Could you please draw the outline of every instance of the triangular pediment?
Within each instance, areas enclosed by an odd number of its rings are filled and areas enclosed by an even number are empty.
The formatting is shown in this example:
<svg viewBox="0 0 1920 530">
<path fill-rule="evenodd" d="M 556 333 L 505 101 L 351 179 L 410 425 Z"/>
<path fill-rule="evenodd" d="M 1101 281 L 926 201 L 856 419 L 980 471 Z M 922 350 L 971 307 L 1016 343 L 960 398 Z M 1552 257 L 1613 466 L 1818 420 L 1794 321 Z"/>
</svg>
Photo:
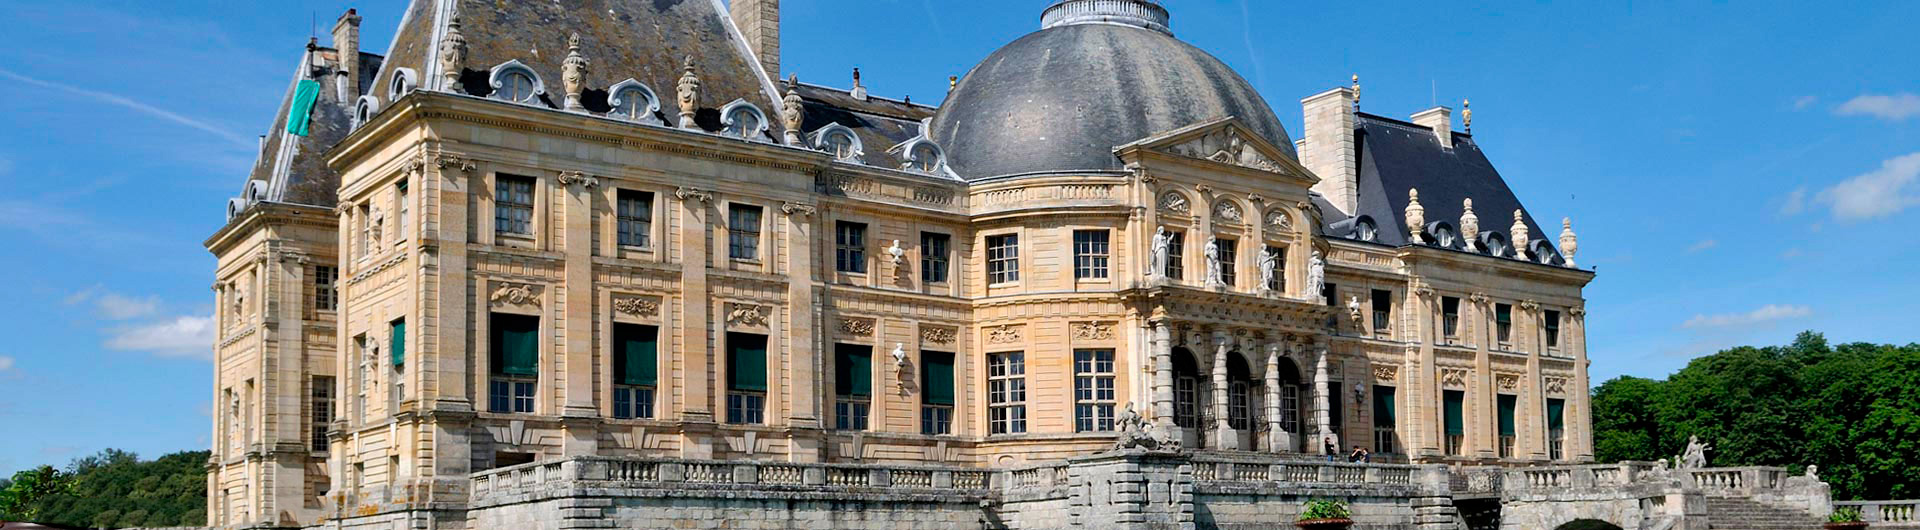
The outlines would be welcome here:
<svg viewBox="0 0 1920 530">
<path fill-rule="evenodd" d="M 1274 173 L 1305 174 L 1304 170 L 1281 149 L 1255 133 L 1236 117 L 1222 117 L 1208 120 L 1150 136 L 1123 146 L 1116 150 L 1141 149 L 1185 157 L 1200 159 Z"/>
</svg>

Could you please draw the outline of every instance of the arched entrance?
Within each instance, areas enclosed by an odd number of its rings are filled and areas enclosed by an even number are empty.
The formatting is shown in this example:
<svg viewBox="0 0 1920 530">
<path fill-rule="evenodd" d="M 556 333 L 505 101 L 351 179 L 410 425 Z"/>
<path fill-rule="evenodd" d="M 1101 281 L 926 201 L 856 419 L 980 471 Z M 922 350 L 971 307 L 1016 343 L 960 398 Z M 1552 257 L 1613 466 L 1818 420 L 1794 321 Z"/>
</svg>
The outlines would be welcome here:
<svg viewBox="0 0 1920 530">
<path fill-rule="evenodd" d="M 1174 378 L 1174 419 L 1176 426 L 1181 427 L 1183 447 L 1202 447 L 1206 430 L 1198 427 L 1204 424 L 1203 419 L 1207 417 L 1205 404 L 1206 384 L 1196 359 L 1190 350 L 1184 347 L 1174 347 L 1171 351 Z"/>
<path fill-rule="evenodd" d="M 1580 519 L 1557 526 L 1554 530 L 1623 530 L 1622 527 L 1603 521 L 1591 519 Z"/>
<path fill-rule="evenodd" d="M 1268 428 L 1264 415 L 1266 396 L 1263 380 L 1255 378 L 1245 357 L 1239 351 L 1229 352 L 1227 359 L 1228 405 L 1228 424 L 1238 438 L 1236 447 L 1245 450 L 1255 450 L 1259 448 L 1261 435 Z"/>
<path fill-rule="evenodd" d="M 1304 411 L 1304 383 L 1297 366 L 1291 358 L 1281 356 L 1278 360 L 1278 399 L 1280 411 L 1280 425 L 1283 430 L 1292 435 L 1293 447 L 1281 448 L 1286 451 L 1300 452 L 1317 442 L 1308 439 Z"/>
</svg>

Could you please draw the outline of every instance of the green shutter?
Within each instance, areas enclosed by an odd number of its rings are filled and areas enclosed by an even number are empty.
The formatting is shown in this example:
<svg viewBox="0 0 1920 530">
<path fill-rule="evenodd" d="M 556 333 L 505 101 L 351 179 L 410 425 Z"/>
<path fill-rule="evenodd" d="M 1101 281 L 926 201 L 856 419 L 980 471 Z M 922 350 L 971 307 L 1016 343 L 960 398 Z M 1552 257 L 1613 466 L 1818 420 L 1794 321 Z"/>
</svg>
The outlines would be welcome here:
<svg viewBox="0 0 1920 530">
<path fill-rule="evenodd" d="M 1498 395 L 1498 427 L 1500 436 L 1514 436 L 1516 432 L 1515 423 L 1515 417 L 1517 397 L 1512 395 Z"/>
<path fill-rule="evenodd" d="M 491 357 L 494 373 L 499 375 L 538 376 L 539 317 L 504 314 L 494 314 L 491 318 Z"/>
<path fill-rule="evenodd" d="M 616 350 L 614 356 L 616 383 L 624 385 L 652 386 L 657 383 L 657 327 L 627 324 L 615 324 L 614 341 Z"/>
<path fill-rule="evenodd" d="M 404 319 L 394 321 L 390 324 L 391 328 L 391 342 L 390 346 L 391 354 L 391 362 L 396 367 L 403 366 L 405 361 L 406 325 Z"/>
<path fill-rule="evenodd" d="M 872 351 L 871 346 L 846 344 L 836 344 L 835 353 L 836 379 L 836 396 L 870 396 L 872 392 Z"/>
<path fill-rule="evenodd" d="M 766 365 L 766 336 L 757 334 L 729 333 L 727 337 L 728 385 L 729 390 L 764 392 L 767 388 Z"/>
<path fill-rule="evenodd" d="M 1562 430 L 1564 427 L 1564 399 L 1549 398 L 1547 401 L 1547 424 L 1549 430 Z"/>
<path fill-rule="evenodd" d="M 956 401 L 955 396 L 955 379 L 954 354 L 950 352 L 922 352 L 922 394 L 924 403 L 934 405 L 954 405 Z"/>
<path fill-rule="evenodd" d="M 1464 428 L 1463 409 L 1464 393 L 1460 391 L 1449 390 L 1443 392 L 1444 410 L 1444 424 L 1445 434 L 1452 435 L 1464 435 Z"/>
<path fill-rule="evenodd" d="M 1504 304 L 1501 304 L 1496 306 L 1496 319 L 1498 323 L 1507 324 L 1511 324 L 1511 307 Z"/>
<path fill-rule="evenodd" d="M 1390 428 L 1396 426 L 1394 399 L 1395 387 L 1374 386 L 1374 426 L 1379 427 Z"/>
<path fill-rule="evenodd" d="M 294 96 L 287 119 L 286 129 L 288 133 L 300 136 L 308 136 L 311 114 L 321 90 L 321 84 L 312 80 L 301 80 L 296 85 Z"/>
<path fill-rule="evenodd" d="M 1341 383 L 1337 381 L 1328 381 L 1326 385 L 1329 407 L 1330 425 L 1336 432 L 1340 432 L 1340 427 L 1344 425 L 1343 402 L 1344 401 L 1341 397 Z"/>
</svg>

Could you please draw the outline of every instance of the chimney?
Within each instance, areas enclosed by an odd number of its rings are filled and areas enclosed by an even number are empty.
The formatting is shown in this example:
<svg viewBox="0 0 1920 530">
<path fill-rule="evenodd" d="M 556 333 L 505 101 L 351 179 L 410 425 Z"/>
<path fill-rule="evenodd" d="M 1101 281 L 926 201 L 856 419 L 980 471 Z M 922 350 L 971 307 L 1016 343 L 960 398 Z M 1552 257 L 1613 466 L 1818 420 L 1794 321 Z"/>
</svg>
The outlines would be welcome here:
<svg viewBox="0 0 1920 530">
<path fill-rule="evenodd" d="M 780 60 L 779 0 L 730 0 L 730 16 L 745 38 L 747 45 L 771 78 L 780 78 Z"/>
<path fill-rule="evenodd" d="M 360 96 L 359 28 L 362 19 L 355 9 L 349 9 L 338 20 L 332 31 L 332 43 L 338 54 L 339 60 L 339 69 L 343 77 L 342 84 L 346 89 L 347 96 L 346 101 L 350 104 Z"/>
<path fill-rule="evenodd" d="M 1437 106 L 1411 115 L 1411 121 L 1418 125 L 1426 127 L 1432 130 L 1443 147 L 1451 149 L 1453 145 L 1451 133 L 1451 109 L 1444 106 Z"/>
<path fill-rule="evenodd" d="M 1312 188 L 1345 214 L 1354 214 L 1357 203 L 1358 157 L 1355 130 L 1356 123 L 1354 115 L 1358 98 L 1357 81 L 1354 87 L 1339 87 L 1302 99 L 1304 114 L 1302 137 L 1296 142 L 1300 162 L 1320 179 Z"/>
</svg>

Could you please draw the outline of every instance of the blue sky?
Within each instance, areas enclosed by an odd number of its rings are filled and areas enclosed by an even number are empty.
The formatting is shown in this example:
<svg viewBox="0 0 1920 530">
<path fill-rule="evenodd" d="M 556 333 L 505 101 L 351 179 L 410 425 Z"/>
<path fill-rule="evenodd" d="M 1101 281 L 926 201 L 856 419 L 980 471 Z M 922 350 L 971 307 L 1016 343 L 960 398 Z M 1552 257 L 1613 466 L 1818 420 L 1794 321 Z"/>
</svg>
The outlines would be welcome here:
<svg viewBox="0 0 1920 530">
<path fill-rule="evenodd" d="M 1299 98 L 1362 76 L 1364 110 L 1403 118 L 1432 105 L 1472 99 L 1477 140 L 1531 211 L 1543 220 L 1571 216 L 1581 241 L 1580 264 L 1600 267 L 1587 293 L 1594 382 L 1621 374 L 1661 377 L 1696 357 L 1731 345 L 1782 343 L 1803 328 L 1824 331 L 1833 341 L 1913 342 L 1920 282 L 1912 266 L 1920 253 L 1920 76 L 1920 41 L 1910 37 L 1920 3 L 1495 2 L 1454 5 L 1432 2 L 1174 1 L 1175 33 L 1222 58 L 1255 84 L 1296 137 L 1300 130 Z M 0 18 L 14 22 L 0 37 L 0 190 L 0 273 L 15 280 L 0 314 L 0 436 L 0 474 L 118 446 L 150 456 L 209 444 L 211 259 L 200 243 L 221 225 L 224 199 L 236 194 L 313 26 L 323 35 L 343 9 L 357 6 L 364 17 L 363 50 L 383 52 L 398 21 L 401 2 L 10 2 L 0 3 Z M 1042 1 L 787 0 L 783 21 L 785 69 L 808 81 L 845 87 L 856 65 L 875 94 L 937 102 L 948 82 L 997 47 L 1035 29 Z"/>
</svg>

